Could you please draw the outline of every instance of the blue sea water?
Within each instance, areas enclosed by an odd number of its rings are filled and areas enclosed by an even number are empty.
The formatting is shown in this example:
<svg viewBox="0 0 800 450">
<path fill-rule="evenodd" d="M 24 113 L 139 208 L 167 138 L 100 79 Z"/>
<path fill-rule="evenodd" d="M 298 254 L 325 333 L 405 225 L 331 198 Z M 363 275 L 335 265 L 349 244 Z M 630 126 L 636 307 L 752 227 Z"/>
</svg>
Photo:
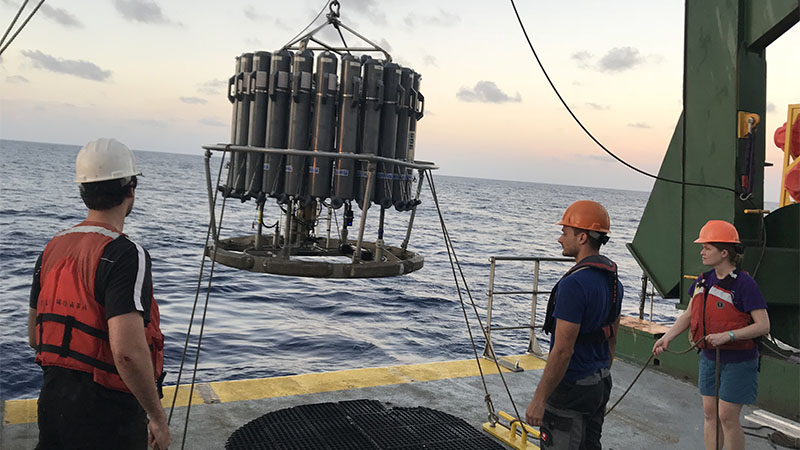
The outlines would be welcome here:
<svg viewBox="0 0 800 450">
<path fill-rule="evenodd" d="M 431 193 L 424 187 L 409 248 L 425 256 L 425 267 L 414 273 L 400 277 L 369 280 L 330 280 L 284 277 L 246 272 L 216 265 L 207 313 L 197 381 L 217 381 L 470 358 L 473 354 Z M 483 316 L 487 300 L 490 256 L 560 256 L 558 219 L 566 206 L 576 199 L 589 198 L 605 204 L 612 218 L 612 239 L 603 251 L 618 263 L 625 290 L 624 312 L 637 315 L 641 271 L 624 246 L 632 240 L 648 196 L 645 192 L 439 176 L 434 175 L 442 211 L 470 289 Z M 42 374 L 27 343 L 26 324 L 30 283 L 34 262 L 51 235 L 84 219 L 86 211 L 73 182 L 74 162 L 79 146 L 0 140 L 0 178 L 3 184 L 0 207 L 0 400 L 37 397 Z M 166 348 L 167 384 L 175 384 L 195 295 L 209 215 L 202 148 L 194 155 L 136 151 L 137 162 L 145 177 L 140 178 L 134 210 L 126 222 L 125 233 L 149 250 L 152 257 L 155 294 L 161 309 Z M 530 298 L 524 295 L 497 297 L 492 324 L 499 326 L 523 325 L 530 320 Z M 253 202 L 230 201 L 226 204 L 222 235 L 228 237 L 250 234 L 257 214 Z M 498 263 L 496 290 L 529 290 L 531 285 L 533 263 Z M 493 333 L 497 354 L 518 354 L 526 351 L 527 330 Z M 403 240 L 409 213 L 387 212 L 386 244 L 399 245 Z M 552 287 L 569 264 L 542 264 L 541 289 Z M 654 318 L 664 321 L 675 316 L 674 302 L 657 299 Z M 377 216 L 374 208 L 368 215 L 367 240 L 376 239 Z M 278 207 L 269 205 L 265 222 L 277 219 Z M 212 171 L 216 176 L 220 154 L 212 158 Z M 472 316 L 473 334 L 481 334 Z M 192 330 L 194 343 L 200 322 Z M 479 352 L 484 342 L 478 337 Z"/>
</svg>

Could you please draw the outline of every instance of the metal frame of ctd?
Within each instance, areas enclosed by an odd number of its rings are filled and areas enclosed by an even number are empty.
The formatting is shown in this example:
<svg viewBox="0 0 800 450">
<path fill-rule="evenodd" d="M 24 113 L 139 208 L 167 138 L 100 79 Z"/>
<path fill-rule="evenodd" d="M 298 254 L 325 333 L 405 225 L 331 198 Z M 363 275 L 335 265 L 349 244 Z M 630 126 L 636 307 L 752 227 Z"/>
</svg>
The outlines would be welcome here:
<svg viewBox="0 0 800 450">
<path fill-rule="evenodd" d="M 212 151 L 219 151 L 228 152 L 233 151 L 256 152 L 262 153 L 337 159 L 352 159 L 368 163 L 367 175 L 366 192 L 370 191 L 375 177 L 376 163 L 385 162 L 398 166 L 418 170 L 418 182 L 415 200 L 419 199 L 425 170 L 435 170 L 439 168 L 435 163 L 424 161 L 402 161 L 370 154 L 341 153 L 333 152 L 319 152 L 307 150 L 285 149 L 218 144 L 202 146 L 206 151 L 205 168 L 207 183 L 210 215 L 215 247 L 219 247 L 221 243 L 215 224 L 215 208 L 213 190 L 214 189 L 210 174 L 210 157 Z M 356 265 L 361 263 L 361 252 L 364 245 L 363 240 L 367 214 L 371 204 L 370 198 L 366 194 L 361 205 L 361 216 L 355 250 L 349 270 L 339 268 L 344 264 L 328 264 L 333 267 L 329 273 L 336 274 L 340 277 L 347 275 L 356 276 Z M 407 249 L 416 212 L 416 201 L 410 215 L 405 237 L 401 247 L 397 249 L 380 244 L 376 244 L 376 250 L 379 254 L 384 255 L 384 250 L 398 250 L 393 253 L 410 254 Z M 290 250 L 285 242 L 283 251 L 278 253 L 277 257 L 286 261 L 290 260 Z M 246 260 L 246 265 L 250 267 L 254 266 L 253 258 L 249 255 L 242 257 Z M 416 263 L 412 265 L 406 264 L 402 260 L 394 262 L 399 266 L 418 268 Z M 402 273 L 408 273 L 406 267 Z M 418 256 L 411 254 L 412 259 Z M 331 242 L 330 235 L 327 242 Z"/>
</svg>

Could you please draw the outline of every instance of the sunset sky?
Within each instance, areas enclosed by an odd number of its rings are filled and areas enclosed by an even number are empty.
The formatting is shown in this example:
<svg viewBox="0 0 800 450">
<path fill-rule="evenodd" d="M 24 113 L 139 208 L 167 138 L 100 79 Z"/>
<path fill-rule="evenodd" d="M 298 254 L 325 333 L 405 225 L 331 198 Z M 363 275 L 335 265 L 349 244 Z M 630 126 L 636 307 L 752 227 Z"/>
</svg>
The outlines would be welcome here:
<svg viewBox="0 0 800 450">
<path fill-rule="evenodd" d="M 115 137 L 138 150 L 201 154 L 200 145 L 228 141 L 231 107 L 225 96 L 225 80 L 233 73 L 234 57 L 246 51 L 278 49 L 311 21 L 324 1 L 87 0 L 49 0 L 0 59 L 0 134 L 1 138 L 80 145 L 99 136 Z M 508 1 L 378 0 L 341 0 L 341 21 L 384 46 L 398 62 L 421 72 L 427 112 L 418 129 L 417 158 L 438 162 L 442 174 L 538 182 L 649 190 L 653 181 L 623 167 L 597 148 L 572 120 L 546 82 L 530 52 Z M 681 109 L 683 1 L 612 1 L 570 0 L 562 2 L 517 0 L 521 15 L 550 76 L 575 112 L 600 141 L 629 162 L 651 172 L 657 172 Z M 763 124 L 767 142 L 767 159 L 779 165 L 783 155 L 772 143 L 772 132 L 785 121 L 787 104 L 800 102 L 800 62 L 797 58 L 800 26 L 796 26 L 768 48 L 768 113 Z M 780 167 L 767 168 L 766 200 L 778 199 Z M 0 0 L 0 25 L 5 29 L 23 0 Z M 322 37 L 333 42 L 332 33 Z"/>
</svg>

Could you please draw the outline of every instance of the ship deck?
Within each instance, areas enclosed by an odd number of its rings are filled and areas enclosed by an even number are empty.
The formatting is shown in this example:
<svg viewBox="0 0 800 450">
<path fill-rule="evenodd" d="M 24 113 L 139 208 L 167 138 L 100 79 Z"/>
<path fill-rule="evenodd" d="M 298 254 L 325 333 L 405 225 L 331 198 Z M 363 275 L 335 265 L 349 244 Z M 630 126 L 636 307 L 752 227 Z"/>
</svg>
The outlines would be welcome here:
<svg viewBox="0 0 800 450">
<path fill-rule="evenodd" d="M 197 385 L 191 407 L 187 407 L 188 389 L 181 388 L 171 426 L 174 449 L 181 443 L 186 410 L 191 409 L 185 449 L 223 449 L 227 439 L 237 428 L 266 413 L 304 404 L 363 399 L 379 400 L 389 407 L 409 407 L 422 406 L 439 410 L 461 418 L 479 429 L 487 419 L 482 383 L 474 360 L 467 360 L 400 366 L 359 369 L 271 378 L 204 383 Z M 644 448 L 645 444 L 663 449 L 702 449 L 702 413 L 699 396 L 694 385 L 652 370 L 647 369 L 626 397 L 606 419 L 602 440 L 604 448 L 619 450 Z M 34 448 L 37 440 L 36 399 L 6 401 L 2 413 L 2 428 L 0 432 L 0 448 L 11 450 Z M 529 355 L 508 358 L 513 362 L 519 361 L 522 372 L 503 371 L 520 414 L 524 414 L 525 409 L 542 374 L 544 361 Z M 495 407 L 513 415 L 513 409 L 493 363 L 482 359 L 481 363 Z M 639 367 L 617 360 L 612 367 L 614 386 L 609 406 L 618 399 L 639 371 Z M 770 449 L 775 448 L 764 439 L 746 436 L 747 449 Z M 164 406 L 168 407 L 172 401 L 174 387 L 165 388 Z M 754 408 L 745 405 L 744 415 L 751 413 Z"/>
</svg>

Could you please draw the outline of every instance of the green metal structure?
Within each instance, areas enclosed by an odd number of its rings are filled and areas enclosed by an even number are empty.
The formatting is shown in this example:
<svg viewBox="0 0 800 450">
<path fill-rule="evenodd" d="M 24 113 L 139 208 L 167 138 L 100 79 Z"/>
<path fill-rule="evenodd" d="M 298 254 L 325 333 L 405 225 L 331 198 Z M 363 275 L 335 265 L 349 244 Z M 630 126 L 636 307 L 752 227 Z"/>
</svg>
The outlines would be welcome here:
<svg viewBox="0 0 800 450">
<path fill-rule="evenodd" d="M 710 219 L 724 219 L 735 224 L 746 247 L 743 268 L 753 274 L 768 301 L 774 336 L 796 347 L 800 347 L 800 246 L 800 204 L 789 205 L 762 218 L 761 214 L 747 214 L 745 210 L 762 210 L 766 131 L 756 128 L 753 140 L 737 136 L 738 112 L 745 112 L 764 117 L 766 109 L 766 47 L 800 20 L 800 2 L 796 0 L 689 0 L 686 4 L 684 95 L 684 110 L 678 122 L 659 173 L 660 177 L 685 183 L 723 187 L 729 190 L 656 180 L 633 242 L 627 246 L 663 298 L 680 298 L 684 308 L 689 299 L 687 292 L 692 281 L 682 275 L 696 275 L 707 269 L 701 264 L 698 245 L 693 243 L 700 228 Z M 742 195 L 741 176 L 747 170 L 745 152 L 753 145 L 754 172 L 751 181 L 752 191 L 749 197 Z"/>
<path fill-rule="evenodd" d="M 800 0 L 687 0 L 685 17 L 684 106 L 659 172 L 659 177 L 679 182 L 656 180 L 633 241 L 627 247 L 663 298 L 680 298 L 679 308 L 685 308 L 689 301 L 688 290 L 692 281 L 683 275 L 697 275 L 708 269 L 701 264 L 698 245 L 692 242 L 708 219 L 722 219 L 734 223 L 746 248 L 742 268 L 753 275 L 767 300 L 772 336 L 796 348 L 800 348 L 800 204 L 792 204 L 767 214 L 764 210 L 763 193 L 766 129 L 756 127 L 751 136 L 743 136 L 740 115 L 745 112 L 763 118 L 766 111 L 766 48 L 800 20 Z M 794 419 L 800 418 L 800 362 L 763 352 L 757 405 Z M 649 333 L 632 326 L 620 328 L 618 357 L 643 362 L 648 358 L 653 344 L 663 333 Z M 659 362 L 659 369 L 681 378 L 696 380 L 697 355 L 693 353 L 681 356 L 665 355 Z M 743 189 L 742 176 L 749 173 L 751 191 Z M 751 173 L 748 159 L 753 165 Z"/>
</svg>

